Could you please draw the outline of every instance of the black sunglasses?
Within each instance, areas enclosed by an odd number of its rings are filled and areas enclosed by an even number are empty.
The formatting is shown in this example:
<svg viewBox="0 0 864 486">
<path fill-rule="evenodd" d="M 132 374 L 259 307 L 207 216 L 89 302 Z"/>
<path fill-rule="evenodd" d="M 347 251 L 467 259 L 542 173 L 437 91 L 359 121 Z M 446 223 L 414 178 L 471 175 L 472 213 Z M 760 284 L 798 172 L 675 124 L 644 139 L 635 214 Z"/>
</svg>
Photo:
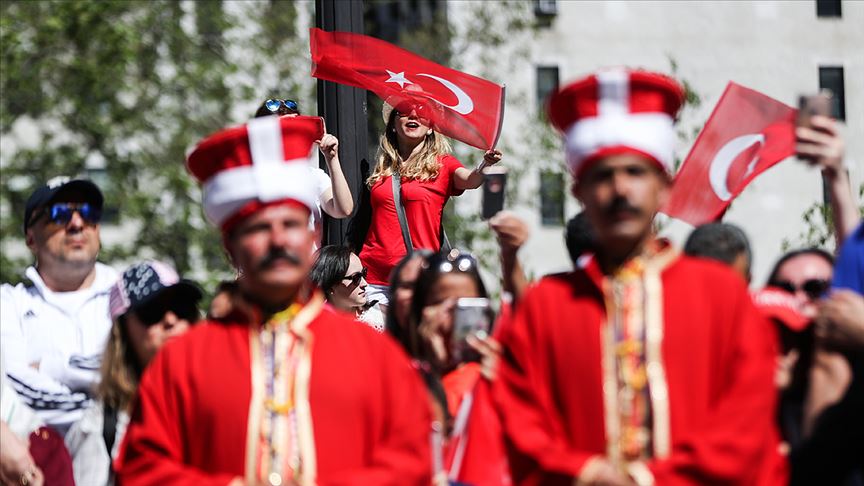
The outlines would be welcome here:
<svg viewBox="0 0 864 486">
<path fill-rule="evenodd" d="M 44 209 L 33 218 L 33 222 L 38 221 L 43 215 L 47 215 L 52 222 L 59 225 L 67 225 L 71 220 L 74 213 L 78 212 L 82 219 L 89 224 L 96 224 L 100 222 L 102 213 L 101 209 L 89 203 L 56 203 Z"/>
<path fill-rule="evenodd" d="M 799 289 L 806 293 L 810 299 L 815 300 L 821 298 L 826 293 L 830 286 L 830 282 L 828 280 L 820 279 L 810 279 L 805 281 L 797 288 L 792 282 L 786 281 L 780 281 L 776 283 L 777 287 L 786 291 L 791 294 L 795 294 Z"/>
<path fill-rule="evenodd" d="M 361 279 L 365 279 L 367 276 L 367 268 L 364 267 L 358 272 L 346 276 L 341 279 L 344 280 L 351 280 L 351 285 L 356 286 L 360 284 Z"/>
<path fill-rule="evenodd" d="M 186 320 L 190 323 L 194 323 L 198 317 L 198 309 L 195 303 L 183 301 L 170 300 L 163 302 L 155 302 L 135 310 L 135 313 L 144 325 L 149 327 L 161 321 L 167 312 L 170 311 L 176 315 L 178 319 L 182 319 Z"/>
<path fill-rule="evenodd" d="M 299 106 L 297 102 L 293 100 L 289 99 L 269 99 L 265 101 L 265 105 L 266 109 L 272 113 L 278 113 L 280 106 L 284 105 L 287 109 L 296 113 L 299 113 Z"/>
</svg>

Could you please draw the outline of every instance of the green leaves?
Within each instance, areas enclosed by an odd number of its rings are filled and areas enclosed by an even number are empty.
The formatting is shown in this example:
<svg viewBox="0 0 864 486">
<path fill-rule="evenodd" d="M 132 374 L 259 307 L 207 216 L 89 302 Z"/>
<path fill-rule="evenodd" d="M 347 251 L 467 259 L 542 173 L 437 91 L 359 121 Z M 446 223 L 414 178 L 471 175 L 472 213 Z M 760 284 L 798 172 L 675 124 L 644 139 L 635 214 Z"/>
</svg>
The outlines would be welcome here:
<svg viewBox="0 0 864 486">
<path fill-rule="evenodd" d="M 5 1 L 0 8 L 0 85 L 4 94 L 0 106 L 0 134 L 3 138 L 2 157 L 0 242 L 4 251 L 0 260 L 0 277 L 4 281 L 16 281 L 29 259 L 23 247 L 21 228 L 24 200 L 37 185 L 56 175 L 87 175 L 97 180 L 105 195 L 107 209 L 116 211 L 117 220 L 103 224 L 103 239 L 126 242 L 106 245 L 99 259 L 113 264 L 151 256 L 172 262 L 181 273 L 196 270 L 195 277 L 203 280 L 228 276 L 231 271 L 223 255 L 219 233 L 203 222 L 199 189 L 184 167 L 185 153 L 206 135 L 250 118 L 256 104 L 278 86 L 279 94 L 308 102 L 314 85 L 300 56 L 308 42 L 295 34 L 307 29 L 297 27 L 296 7 L 292 2 L 240 3 L 242 16 L 219 1 L 182 2 L 133 0 L 129 1 Z M 110 232 L 120 233 L 121 238 L 106 238 Z"/>
</svg>

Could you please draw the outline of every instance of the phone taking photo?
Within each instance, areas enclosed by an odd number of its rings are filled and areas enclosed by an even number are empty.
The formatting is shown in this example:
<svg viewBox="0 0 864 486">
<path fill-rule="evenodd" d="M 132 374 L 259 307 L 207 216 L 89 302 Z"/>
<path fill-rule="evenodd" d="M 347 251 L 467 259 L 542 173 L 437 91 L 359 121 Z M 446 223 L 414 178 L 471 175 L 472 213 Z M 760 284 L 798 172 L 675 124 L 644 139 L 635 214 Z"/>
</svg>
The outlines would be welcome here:
<svg viewBox="0 0 864 486">
<path fill-rule="evenodd" d="M 812 128 L 811 118 L 815 115 L 831 117 L 831 107 L 832 101 L 830 92 L 824 90 L 816 95 L 803 95 L 799 97 L 799 108 L 796 120 L 796 126 L 803 127 Z"/>
<path fill-rule="evenodd" d="M 487 167 L 483 171 L 485 177 L 484 181 L 483 192 L 482 219 L 488 219 L 492 217 L 503 209 L 507 177 L 507 168 L 496 166 Z"/>
<path fill-rule="evenodd" d="M 454 362 L 464 362 L 476 358 L 476 353 L 467 342 L 467 337 L 473 335 L 484 340 L 489 334 L 491 326 L 491 314 L 489 298 L 458 298 L 454 308 L 453 329 L 451 345 L 451 351 Z"/>
</svg>

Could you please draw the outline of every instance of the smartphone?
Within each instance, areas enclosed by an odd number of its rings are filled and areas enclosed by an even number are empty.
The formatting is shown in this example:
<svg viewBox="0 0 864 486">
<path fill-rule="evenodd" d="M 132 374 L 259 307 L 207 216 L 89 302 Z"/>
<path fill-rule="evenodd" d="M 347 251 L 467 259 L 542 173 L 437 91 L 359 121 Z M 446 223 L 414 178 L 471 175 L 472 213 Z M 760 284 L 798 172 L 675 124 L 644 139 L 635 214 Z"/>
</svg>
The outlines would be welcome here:
<svg viewBox="0 0 864 486">
<path fill-rule="evenodd" d="M 830 91 L 823 90 L 818 95 L 803 95 L 799 97 L 799 108 L 796 123 L 797 126 L 812 128 L 811 120 L 813 115 L 819 115 L 829 117 L 831 116 L 831 105 L 832 103 Z"/>
<path fill-rule="evenodd" d="M 451 347 L 451 352 L 454 363 L 470 361 L 480 357 L 467 343 L 468 336 L 474 335 L 482 339 L 488 336 L 491 326 L 491 315 L 489 299 L 485 298 L 458 298 L 454 309 L 453 328 Z"/>
<path fill-rule="evenodd" d="M 483 219 L 488 219 L 503 210 L 506 184 L 507 178 L 507 171 L 506 167 L 493 166 L 483 169 L 485 179 L 483 191 L 482 216 Z"/>
</svg>

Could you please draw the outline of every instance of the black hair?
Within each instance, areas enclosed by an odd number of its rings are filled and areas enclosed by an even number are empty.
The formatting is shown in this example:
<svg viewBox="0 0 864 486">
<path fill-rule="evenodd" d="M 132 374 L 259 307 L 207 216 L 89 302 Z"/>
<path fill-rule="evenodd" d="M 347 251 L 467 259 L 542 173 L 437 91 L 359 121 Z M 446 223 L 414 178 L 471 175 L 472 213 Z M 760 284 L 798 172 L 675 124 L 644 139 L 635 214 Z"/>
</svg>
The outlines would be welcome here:
<svg viewBox="0 0 864 486">
<path fill-rule="evenodd" d="M 239 288 L 239 283 L 235 280 L 224 280 L 219 282 L 215 290 L 214 295 L 217 295 L 223 292 L 226 292 L 232 294 L 236 292 Z"/>
<path fill-rule="evenodd" d="M 397 263 L 391 272 L 389 280 L 388 293 L 389 309 L 386 314 L 385 323 L 385 328 L 388 333 L 402 345 L 406 352 L 410 352 L 410 347 L 406 330 L 409 323 L 406 322 L 401 323 L 397 321 L 396 313 L 394 310 L 396 290 L 402 285 L 401 275 L 402 271 L 407 265 L 411 261 L 417 258 L 421 258 L 425 260 L 435 254 L 429 249 L 418 249 L 411 253 L 406 255 Z"/>
<path fill-rule="evenodd" d="M 337 245 L 329 245 L 323 247 L 318 250 L 316 260 L 310 272 L 310 279 L 327 294 L 337 284 L 344 278 L 349 266 L 350 262 L 351 249 L 345 246 Z"/>
<path fill-rule="evenodd" d="M 799 256 L 806 255 L 812 255 L 823 258 L 833 269 L 834 263 L 834 257 L 828 252 L 822 249 L 814 247 L 809 247 L 791 251 L 785 254 L 776 262 L 771 271 L 767 283 L 768 286 L 776 286 L 779 282 L 779 276 L 778 276 L 780 268 L 788 261 Z"/>
<path fill-rule="evenodd" d="M 585 212 L 582 211 L 570 219 L 567 223 L 565 231 L 565 241 L 570 258 L 573 264 L 576 265 L 579 257 L 588 252 L 595 251 L 596 239 L 593 228 L 590 223 Z"/>
<path fill-rule="evenodd" d="M 708 258 L 722 262 L 728 265 L 732 265 L 737 257 L 744 252 L 746 256 L 748 269 L 752 267 L 752 252 L 748 238 L 745 233 L 740 227 L 727 223 L 718 222 L 705 224 L 699 226 L 691 232 L 684 246 L 684 253 L 691 256 Z"/>
</svg>

